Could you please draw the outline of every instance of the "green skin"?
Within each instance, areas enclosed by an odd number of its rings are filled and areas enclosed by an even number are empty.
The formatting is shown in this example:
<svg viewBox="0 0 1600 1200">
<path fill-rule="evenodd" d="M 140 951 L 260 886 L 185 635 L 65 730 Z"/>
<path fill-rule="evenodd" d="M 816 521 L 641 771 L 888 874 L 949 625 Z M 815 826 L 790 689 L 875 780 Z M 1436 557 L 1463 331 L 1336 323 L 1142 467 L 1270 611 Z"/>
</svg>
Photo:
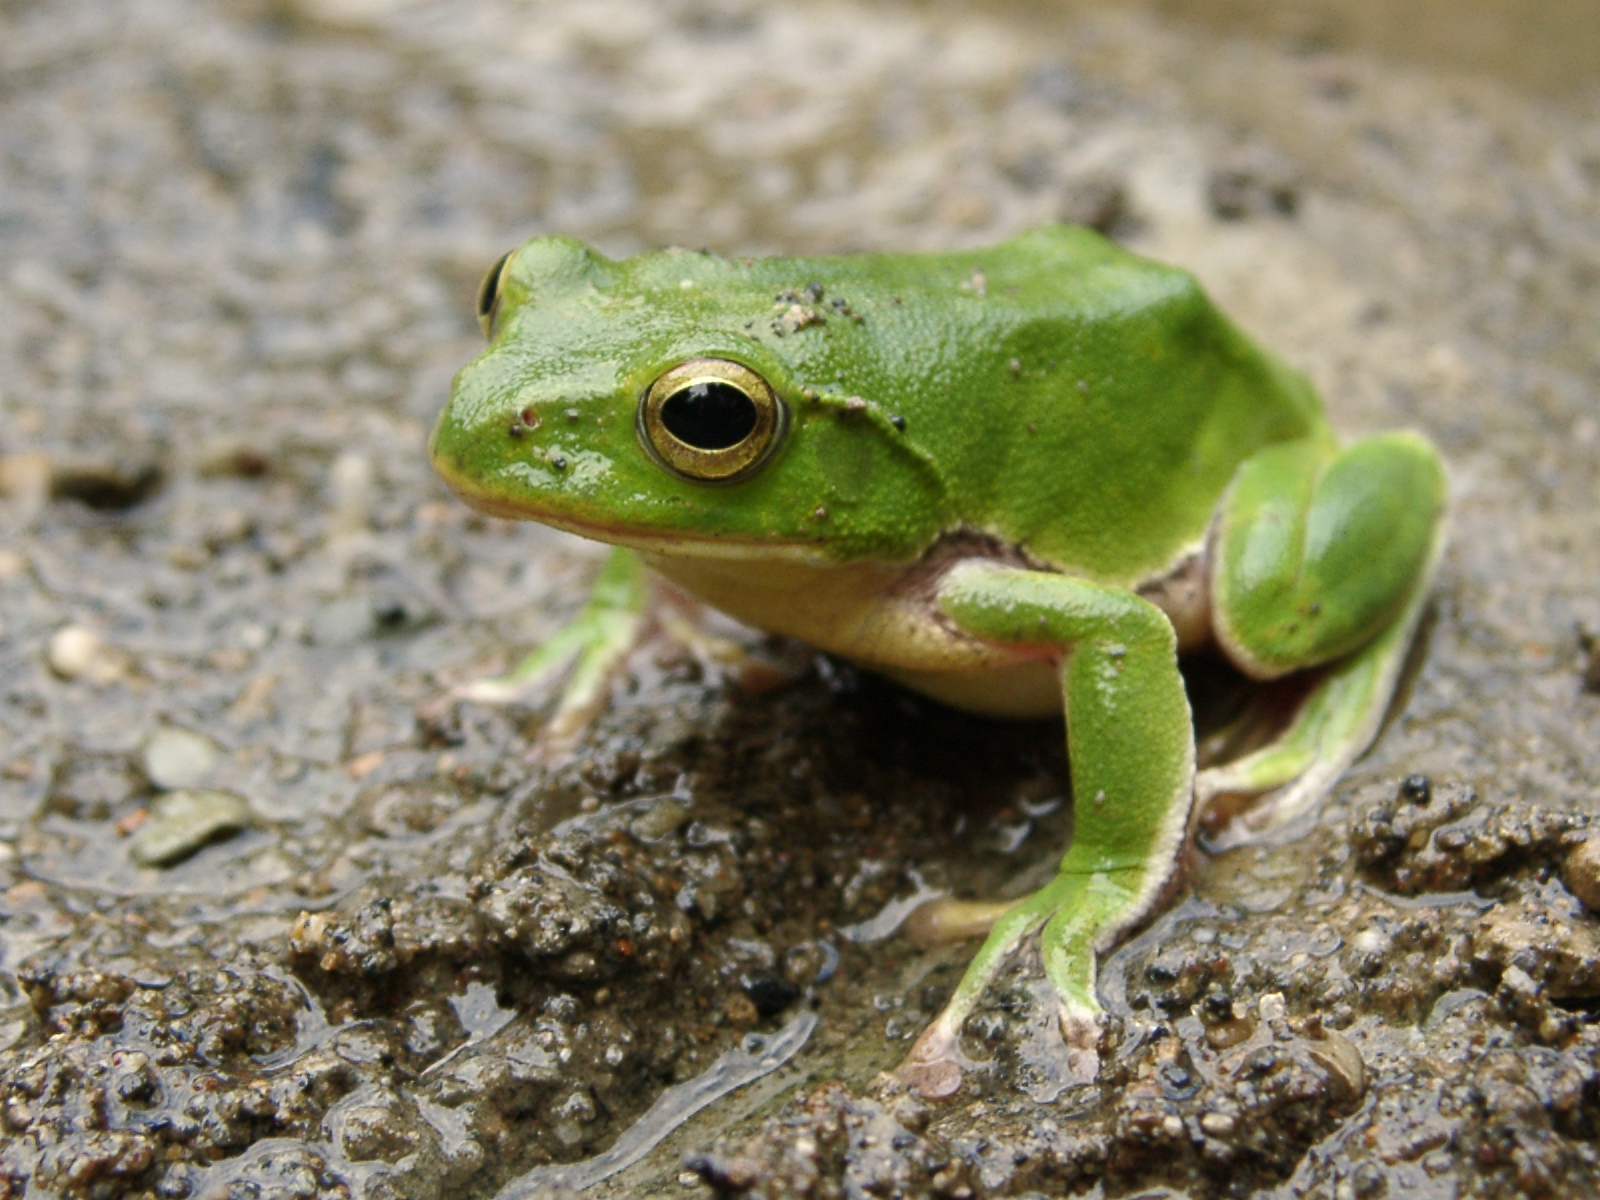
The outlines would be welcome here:
<svg viewBox="0 0 1600 1200">
<path fill-rule="evenodd" d="M 621 546 L 575 626 L 509 676 L 466 691 L 484 700 L 510 697 L 575 653 L 581 662 L 563 711 L 592 713 L 608 667 L 637 638 L 644 601 L 640 559 L 699 597 L 753 625 L 807 640 L 957 706 L 1001 716 L 1065 711 L 1075 808 L 1075 837 L 1053 882 L 1000 915 L 946 1010 L 923 1035 L 900 1070 L 927 1095 L 949 1095 L 961 1082 L 960 1025 L 1013 949 L 1036 932 L 1078 1076 L 1092 1079 L 1097 1060 L 1096 956 L 1159 902 L 1186 844 L 1196 797 L 1274 792 L 1271 817 L 1282 821 L 1319 797 L 1372 739 L 1390 700 L 1442 541 L 1447 480 L 1433 446 L 1415 433 L 1377 434 L 1341 450 L 1308 381 L 1244 338 L 1184 272 L 1140 259 L 1082 228 L 1048 227 L 985 249 L 945 254 L 737 260 L 676 249 L 613 262 L 566 238 L 529 240 L 499 272 L 488 349 L 460 372 L 429 447 L 436 469 L 469 504 L 496 515 L 533 519 Z M 764 379 L 787 411 L 787 425 L 768 457 L 733 483 L 684 479 L 644 445 L 641 398 L 669 368 L 705 357 L 740 363 Z M 1307 701 L 1274 743 L 1238 761 L 1196 774 L 1193 727 L 1176 655 L 1209 644 L 1262 680 L 1315 669 Z"/>
</svg>

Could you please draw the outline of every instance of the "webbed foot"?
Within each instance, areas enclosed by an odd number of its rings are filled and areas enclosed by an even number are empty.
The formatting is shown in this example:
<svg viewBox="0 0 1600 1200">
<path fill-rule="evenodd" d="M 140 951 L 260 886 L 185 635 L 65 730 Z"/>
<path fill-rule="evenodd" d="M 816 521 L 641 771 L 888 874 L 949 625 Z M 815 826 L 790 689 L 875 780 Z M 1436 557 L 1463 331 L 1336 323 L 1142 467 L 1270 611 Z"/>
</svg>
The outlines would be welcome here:
<svg viewBox="0 0 1600 1200">
<path fill-rule="evenodd" d="M 589 600 L 575 617 L 506 674 L 459 685 L 421 711 L 424 719 L 435 719 L 462 700 L 485 705 L 505 705 L 525 700 L 564 671 L 570 671 L 556 708 L 540 734 L 541 751 L 558 752 L 568 746 L 605 706 L 616 670 L 641 639 L 649 605 L 648 586 L 641 561 L 630 550 L 614 549 L 607 557 L 591 589 Z"/>
<path fill-rule="evenodd" d="M 1138 902 L 1137 873 L 1112 871 L 1083 875 L 1062 873 L 1028 898 L 1005 907 L 945 1008 L 918 1039 L 895 1074 L 929 1100 L 951 1095 L 960 1088 L 964 1070 L 975 1065 L 961 1053 L 959 1037 L 963 1024 L 1012 954 L 1037 930 L 1044 967 L 1060 1005 L 1059 1018 L 1068 1056 L 1069 1074 L 1074 1082 L 1087 1083 L 1098 1077 L 1102 1015 L 1094 990 L 1097 948 L 1124 923 L 1126 913 Z"/>
<path fill-rule="evenodd" d="M 684 647 L 707 671 L 722 672 L 747 694 L 758 694 L 791 681 L 795 673 L 783 664 L 750 652 L 739 641 L 709 631 L 698 622 L 703 613 L 699 604 L 659 581 L 652 585 L 637 554 L 617 547 L 609 553 L 591 589 L 590 597 L 577 615 L 506 674 L 474 680 L 453 688 L 418 712 L 423 721 L 436 720 L 460 701 L 495 706 L 527 701 L 565 672 L 566 680 L 555 708 L 539 734 L 535 755 L 542 759 L 560 759 L 607 704 L 613 684 L 625 659 L 653 633 Z"/>
</svg>

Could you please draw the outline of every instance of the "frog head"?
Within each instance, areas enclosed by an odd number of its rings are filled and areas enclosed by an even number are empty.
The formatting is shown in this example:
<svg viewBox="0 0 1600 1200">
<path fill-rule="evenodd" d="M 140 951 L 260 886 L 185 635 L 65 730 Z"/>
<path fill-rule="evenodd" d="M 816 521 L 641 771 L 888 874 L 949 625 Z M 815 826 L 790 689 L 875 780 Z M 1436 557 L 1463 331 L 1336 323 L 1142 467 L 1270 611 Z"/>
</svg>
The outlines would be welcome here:
<svg viewBox="0 0 1600 1200">
<path fill-rule="evenodd" d="M 615 262 L 568 238 L 535 238 L 507 256 L 487 275 L 478 309 L 490 345 L 458 374 L 429 444 L 433 464 L 450 486 L 471 505 L 492 515 L 536 520 L 589 537 L 662 554 L 840 560 L 913 557 L 936 536 L 945 519 L 942 481 L 899 415 L 883 401 L 896 364 L 881 361 L 862 316 L 847 305 L 822 303 L 826 283 L 795 276 L 794 260 L 737 260 L 675 249 Z"/>
</svg>

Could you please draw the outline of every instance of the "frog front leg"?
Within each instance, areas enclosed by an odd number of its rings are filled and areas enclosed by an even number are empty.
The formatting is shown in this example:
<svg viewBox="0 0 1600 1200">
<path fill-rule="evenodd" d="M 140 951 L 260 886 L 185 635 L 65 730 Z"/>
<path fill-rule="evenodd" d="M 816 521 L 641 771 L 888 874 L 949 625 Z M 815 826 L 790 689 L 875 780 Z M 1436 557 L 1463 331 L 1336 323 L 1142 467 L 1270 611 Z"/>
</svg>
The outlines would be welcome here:
<svg viewBox="0 0 1600 1200">
<path fill-rule="evenodd" d="M 1241 465 L 1220 508 L 1210 551 L 1212 625 L 1223 651 L 1245 672 L 1262 680 L 1314 668 L 1320 673 L 1305 702 L 1276 740 L 1248 756 L 1201 772 L 1196 785 L 1201 804 L 1215 796 L 1275 794 L 1236 820 L 1219 841 L 1231 845 L 1291 819 L 1317 800 L 1371 743 L 1388 709 L 1442 548 L 1447 485 L 1443 468 L 1431 444 L 1416 434 L 1395 431 L 1366 438 L 1341 451 L 1323 442 L 1292 442 L 1262 452 Z"/>
<path fill-rule="evenodd" d="M 521 701 L 559 673 L 571 669 L 558 704 L 542 735 L 546 749 L 558 751 L 582 730 L 604 706 L 611 677 L 642 637 L 648 605 L 648 586 L 643 565 L 633 550 L 612 548 L 592 586 L 588 601 L 575 617 L 504 675 L 465 683 L 448 693 L 436 709 L 460 699 L 493 706 Z"/>
<path fill-rule="evenodd" d="M 1190 711 L 1177 663 L 1175 630 L 1161 609 L 1127 590 L 1051 573 L 974 563 L 956 565 L 940 582 L 938 604 L 943 616 L 972 637 L 1056 663 L 1063 693 L 1074 804 L 1073 841 L 1051 882 L 1001 915 L 942 1013 L 920 1037 L 900 1069 L 900 1075 L 928 1096 L 948 1095 L 960 1085 L 959 1035 L 962 1024 L 1009 954 L 1029 935 L 1040 930 L 1043 965 L 1061 1000 L 1063 1030 L 1077 1077 L 1092 1079 L 1097 1068 L 1096 954 L 1152 908 L 1173 871 L 1186 837 L 1194 783 L 1194 744 Z"/>
</svg>

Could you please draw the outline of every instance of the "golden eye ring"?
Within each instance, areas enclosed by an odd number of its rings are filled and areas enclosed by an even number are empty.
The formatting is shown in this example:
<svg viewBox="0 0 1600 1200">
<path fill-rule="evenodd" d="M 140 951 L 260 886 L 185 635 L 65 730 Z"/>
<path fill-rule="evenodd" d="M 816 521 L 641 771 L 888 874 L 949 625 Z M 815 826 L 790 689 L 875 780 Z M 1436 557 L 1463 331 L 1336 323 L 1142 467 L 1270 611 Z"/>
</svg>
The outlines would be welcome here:
<svg viewBox="0 0 1600 1200">
<path fill-rule="evenodd" d="M 486 339 L 492 337 L 500 300 L 499 287 L 504 268 L 513 252 L 509 251 L 498 259 L 485 275 L 479 287 L 477 298 L 477 316 L 479 325 Z"/>
<path fill-rule="evenodd" d="M 637 422 L 641 442 L 661 465 L 678 475 L 697 482 L 724 483 L 743 478 L 759 467 L 779 444 L 787 425 L 787 408 L 759 374 L 739 363 L 719 358 L 691 359 L 665 372 L 654 381 L 640 401 Z"/>
</svg>

